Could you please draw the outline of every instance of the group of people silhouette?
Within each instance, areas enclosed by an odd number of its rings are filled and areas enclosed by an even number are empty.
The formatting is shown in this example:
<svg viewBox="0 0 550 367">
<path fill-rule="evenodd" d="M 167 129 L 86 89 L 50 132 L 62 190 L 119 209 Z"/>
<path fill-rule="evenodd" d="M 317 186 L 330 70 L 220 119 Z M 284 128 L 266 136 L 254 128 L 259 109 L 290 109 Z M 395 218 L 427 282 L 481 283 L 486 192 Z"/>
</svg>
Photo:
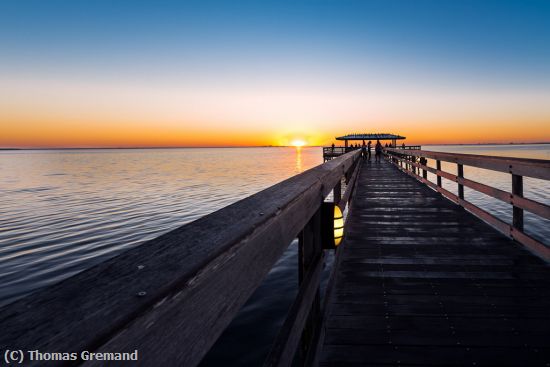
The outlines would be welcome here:
<svg viewBox="0 0 550 367">
<path fill-rule="evenodd" d="M 371 159 L 372 141 L 369 140 L 367 144 L 363 143 L 361 147 L 362 156 L 363 160 L 367 160 L 370 161 Z M 374 148 L 375 152 L 375 162 L 379 162 L 381 160 L 382 150 L 382 145 L 378 139 L 377 141 Z M 387 148 L 387 143 L 386 146 Z"/>
<path fill-rule="evenodd" d="M 361 155 L 363 160 L 371 161 L 372 141 L 370 140 L 365 144 L 364 140 L 362 145 L 356 144 L 352 144 L 348 147 L 346 145 L 346 151 L 349 149 L 361 149 Z M 380 162 L 381 158 L 383 147 L 379 140 L 377 140 L 374 148 L 375 152 L 375 162 Z M 336 144 L 332 143 L 332 149 L 334 153 L 335 145 Z M 385 147 L 393 147 L 387 143 L 386 142 Z M 401 147 L 403 149 L 405 149 L 405 144 L 403 143 Z"/>
<path fill-rule="evenodd" d="M 367 144 L 363 143 L 361 146 L 358 144 L 351 144 L 350 147 L 352 149 L 361 149 L 361 153 L 363 161 L 364 160 L 369 160 L 370 162 L 371 157 L 372 145 L 372 141 L 369 140 Z M 378 162 L 381 160 L 382 149 L 383 149 L 382 145 L 378 139 L 377 141 L 374 148 L 375 152 L 375 161 Z M 333 151 L 335 147 L 335 146 L 333 142 L 332 147 Z M 384 146 L 388 147 L 388 143 Z"/>
</svg>

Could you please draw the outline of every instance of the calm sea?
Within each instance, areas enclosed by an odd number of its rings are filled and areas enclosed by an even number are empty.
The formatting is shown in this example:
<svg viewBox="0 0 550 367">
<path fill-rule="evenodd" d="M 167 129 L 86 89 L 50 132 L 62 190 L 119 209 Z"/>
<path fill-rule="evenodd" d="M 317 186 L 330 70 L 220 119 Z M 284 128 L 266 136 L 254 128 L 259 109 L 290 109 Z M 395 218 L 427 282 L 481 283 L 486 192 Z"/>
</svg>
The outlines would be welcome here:
<svg viewBox="0 0 550 367">
<path fill-rule="evenodd" d="M 192 149 L 63 150 L 0 151 L 0 305 L 8 303 L 35 290 L 59 281 L 169 230 L 189 222 L 323 162 L 321 148 L 198 148 Z M 262 360 L 296 292 L 297 286 L 296 244 L 293 243 L 206 358 L 202 365 L 225 364 L 257 365 Z M 464 153 L 550 159 L 550 145 L 512 145 L 508 146 L 427 146 L 422 149 Z M 507 190 L 511 187 L 510 175 L 465 167 L 465 176 Z M 466 189 L 466 198 L 508 221 L 512 218 L 510 206 Z M 550 205 L 550 182 L 526 179 L 524 184 L 525 196 Z M 550 237 L 550 223 L 526 213 L 526 232 L 544 241 Z M 456 173 L 456 166 L 443 164 L 443 169 Z M 456 192 L 456 184 L 445 183 L 446 187 Z"/>
</svg>

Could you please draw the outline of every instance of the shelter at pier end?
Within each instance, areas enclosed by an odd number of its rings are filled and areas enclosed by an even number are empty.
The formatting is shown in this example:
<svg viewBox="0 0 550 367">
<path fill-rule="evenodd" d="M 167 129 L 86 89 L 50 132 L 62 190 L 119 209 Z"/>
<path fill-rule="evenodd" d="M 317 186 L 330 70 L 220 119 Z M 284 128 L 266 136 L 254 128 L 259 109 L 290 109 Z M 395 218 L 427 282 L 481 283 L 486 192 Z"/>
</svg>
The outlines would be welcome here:
<svg viewBox="0 0 550 367">
<path fill-rule="evenodd" d="M 350 134 L 340 137 L 336 137 L 336 140 L 344 140 L 345 144 L 345 147 L 348 147 L 348 141 L 362 141 L 363 145 L 367 140 L 381 140 L 379 141 L 387 140 L 391 140 L 391 147 L 396 147 L 396 140 L 402 140 L 406 139 L 406 137 L 398 135 L 386 133 L 366 133 L 364 134 Z"/>
</svg>

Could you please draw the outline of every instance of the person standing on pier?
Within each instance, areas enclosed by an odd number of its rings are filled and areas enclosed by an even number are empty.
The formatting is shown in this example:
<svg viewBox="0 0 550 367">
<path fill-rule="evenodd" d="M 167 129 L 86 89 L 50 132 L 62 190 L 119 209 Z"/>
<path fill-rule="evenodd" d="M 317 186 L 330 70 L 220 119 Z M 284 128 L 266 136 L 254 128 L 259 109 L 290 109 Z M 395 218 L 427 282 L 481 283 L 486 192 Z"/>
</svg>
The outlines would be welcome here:
<svg viewBox="0 0 550 367">
<path fill-rule="evenodd" d="M 382 151 L 382 145 L 378 139 L 375 148 L 375 160 L 376 162 L 380 162 Z"/>
<path fill-rule="evenodd" d="M 370 162 L 371 156 L 372 142 L 369 140 L 367 144 L 367 151 L 368 159 Z"/>
<path fill-rule="evenodd" d="M 361 147 L 361 155 L 363 160 L 365 160 L 367 157 L 366 147 L 364 141 Z"/>
</svg>

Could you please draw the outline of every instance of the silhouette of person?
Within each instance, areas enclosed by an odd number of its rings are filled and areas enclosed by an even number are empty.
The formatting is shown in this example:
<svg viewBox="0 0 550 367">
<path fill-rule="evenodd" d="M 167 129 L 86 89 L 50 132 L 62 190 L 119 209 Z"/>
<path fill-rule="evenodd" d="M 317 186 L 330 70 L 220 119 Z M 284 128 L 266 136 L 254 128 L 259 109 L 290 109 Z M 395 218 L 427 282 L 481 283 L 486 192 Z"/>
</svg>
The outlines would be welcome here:
<svg viewBox="0 0 550 367">
<path fill-rule="evenodd" d="M 382 145 L 378 139 L 375 148 L 375 160 L 376 162 L 380 162 L 382 151 Z"/>
<path fill-rule="evenodd" d="M 371 156 L 372 142 L 369 140 L 367 144 L 367 149 L 368 159 L 370 162 Z"/>
</svg>

